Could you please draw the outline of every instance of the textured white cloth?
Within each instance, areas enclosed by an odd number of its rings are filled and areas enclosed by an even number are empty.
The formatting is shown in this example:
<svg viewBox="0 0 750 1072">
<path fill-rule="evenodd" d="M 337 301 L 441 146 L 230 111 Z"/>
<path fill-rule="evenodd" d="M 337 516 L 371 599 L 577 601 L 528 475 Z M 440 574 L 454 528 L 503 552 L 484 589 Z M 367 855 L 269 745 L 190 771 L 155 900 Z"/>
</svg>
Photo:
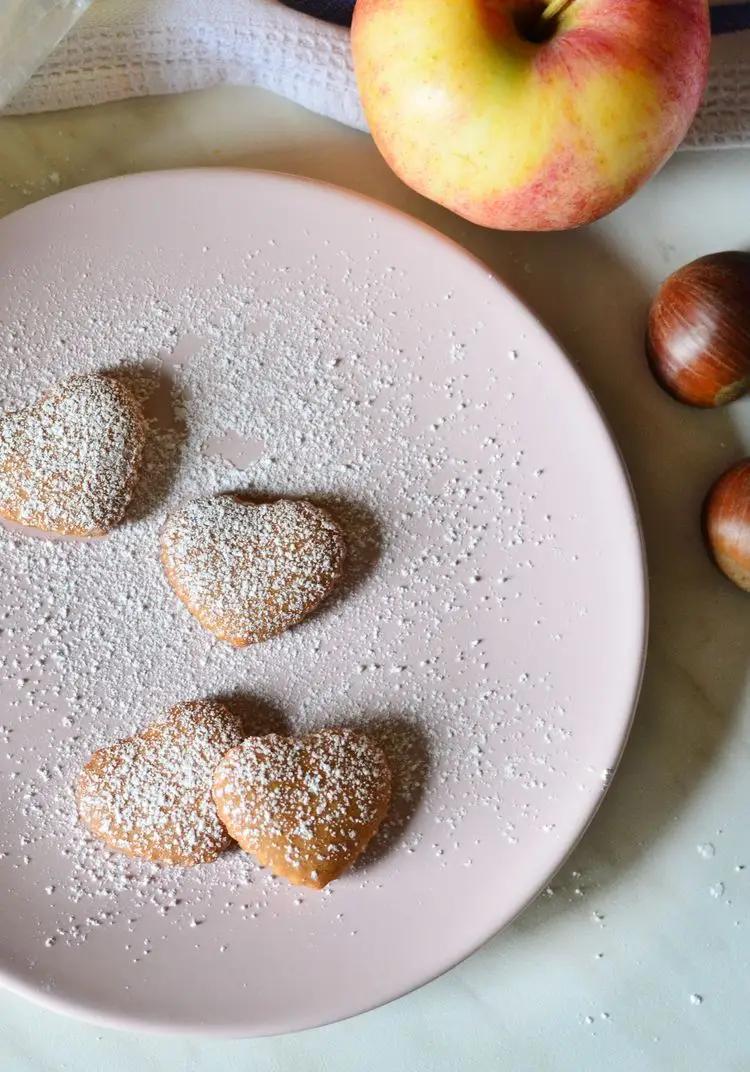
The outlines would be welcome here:
<svg viewBox="0 0 750 1072">
<path fill-rule="evenodd" d="M 360 128 L 365 127 L 352 70 L 348 31 L 287 8 L 276 0 L 97 0 L 5 110 L 8 115 L 73 107 L 136 96 L 178 92 L 229 83 L 260 86 L 283 95 L 315 111 Z M 712 72 L 707 97 L 686 144 L 695 147 L 729 147 L 750 144 L 750 32 L 715 38 L 713 46 Z"/>
</svg>

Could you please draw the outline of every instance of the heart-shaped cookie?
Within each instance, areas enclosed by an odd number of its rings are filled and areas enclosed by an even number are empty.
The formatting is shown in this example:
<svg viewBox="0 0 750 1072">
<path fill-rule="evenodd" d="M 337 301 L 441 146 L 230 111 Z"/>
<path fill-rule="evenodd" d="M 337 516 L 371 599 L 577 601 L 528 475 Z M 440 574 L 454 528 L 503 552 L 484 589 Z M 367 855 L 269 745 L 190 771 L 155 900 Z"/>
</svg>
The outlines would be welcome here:
<svg viewBox="0 0 750 1072">
<path fill-rule="evenodd" d="M 142 453 L 144 435 L 143 418 L 134 399 L 122 384 L 101 374 L 76 375 L 61 382 L 32 406 L 0 416 L 0 515 L 24 525 L 59 534 L 78 536 L 101 536 L 121 521 L 133 491 Z"/>
<path fill-rule="evenodd" d="M 176 594 L 204 627 L 223 640 L 240 647 L 272 637 L 300 622 L 326 598 L 339 578 L 345 556 L 345 543 L 341 530 L 325 510 L 305 501 L 280 500 L 261 504 L 249 503 L 229 494 L 191 500 L 168 516 L 162 532 L 161 555 L 166 575 Z"/>
<path fill-rule="evenodd" d="M 371 738 L 348 729 L 335 728 L 314 733 L 302 739 L 272 735 L 248 738 L 220 760 L 213 777 L 213 795 L 219 815 L 232 837 L 262 864 L 295 884 L 321 889 L 351 865 L 367 845 L 386 814 L 390 800 L 391 776 L 385 753 Z"/>
<path fill-rule="evenodd" d="M 240 718 L 218 702 L 203 700 L 180 703 L 170 709 L 165 720 L 151 724 L 144 731 L 96 751 L 80 773 L 75 789 L 80 818 L 94 834 L 113 849 L 126 854 L 174 866 L 188 866 L 213 860 L 232 843 L 217 815 L 211 792 L 213 770 L 223 755 L 242 741 L 243 730 Z"/>
</svg>

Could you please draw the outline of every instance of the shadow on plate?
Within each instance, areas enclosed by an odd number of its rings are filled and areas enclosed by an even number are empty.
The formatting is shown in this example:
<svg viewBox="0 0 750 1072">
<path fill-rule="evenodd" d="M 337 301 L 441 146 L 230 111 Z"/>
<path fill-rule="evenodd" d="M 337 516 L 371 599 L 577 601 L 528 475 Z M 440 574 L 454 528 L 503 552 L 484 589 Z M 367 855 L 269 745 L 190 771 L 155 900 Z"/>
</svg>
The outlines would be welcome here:
<svg viewBox="0 0 750 1072">
<path fill-rule="evenodd" d="M 422 727 L 414 720 L 399 714 L 386 714 L 379 716 L 365 716 L 351 728 L 366 733 L 379 743 L 388 760 L 392 776 L 392 795 L 388 814 L 368 847 L 352 868 L 356 871 L 365 868 L 388 854 L 404 834 L 422 799 L 431 769 L 431 760 L 428 739 Z"/>
<path fill-rule="evenodd" d="M 104 369 L 103 373 L 123 383 L 140 403 L 146 426 L 141 472 L 124 522 L 142 520 L 160 508 L 167 498 L 174 482 L 186 436 L 186 427 L 181 415 L 183 398 L 174 370 L 166 361 L 156 361 L 146 365 L 117 367 Z"/>
<path fill-rule="evenodd" d="M 240 687 L 229 692 L 212 695 L 211 700 L 224 704 L 242 720 L 244 731 L 247 736 L 261 736 L 273 733 L 283 735 L 288 735 L 293 732 L 287 716 L 282 707 L 270 698 L 247 692 Z"/>
</svg>

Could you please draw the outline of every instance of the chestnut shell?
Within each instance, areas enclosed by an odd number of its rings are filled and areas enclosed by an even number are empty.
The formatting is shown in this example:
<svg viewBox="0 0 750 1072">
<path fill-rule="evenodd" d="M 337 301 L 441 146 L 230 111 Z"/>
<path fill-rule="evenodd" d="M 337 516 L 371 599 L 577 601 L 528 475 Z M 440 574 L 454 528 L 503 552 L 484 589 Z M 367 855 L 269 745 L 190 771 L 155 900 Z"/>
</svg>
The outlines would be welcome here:
<svg viewBox="0 0 750 1072">
<path fill-rule="evenodd" d="M 715 483 L 709 492 L 704 505 L 703 518 L 704 535 L 710 552 L 716 564 L 723 573 L 740 588 L 750 593 L 750 457 L 726 471 Z"/>
<path fill-rule="evenodd" d="M 725 405 L 750 390 L 750 253 L 727 251 L 702 257 L 682 267 L 666 279 L 655 296 L 649 313 L 646 344 L 648 360 L 655 376 L 663 388 L 675 398 L 692 406 L 711 407 Z"/>
</svg>

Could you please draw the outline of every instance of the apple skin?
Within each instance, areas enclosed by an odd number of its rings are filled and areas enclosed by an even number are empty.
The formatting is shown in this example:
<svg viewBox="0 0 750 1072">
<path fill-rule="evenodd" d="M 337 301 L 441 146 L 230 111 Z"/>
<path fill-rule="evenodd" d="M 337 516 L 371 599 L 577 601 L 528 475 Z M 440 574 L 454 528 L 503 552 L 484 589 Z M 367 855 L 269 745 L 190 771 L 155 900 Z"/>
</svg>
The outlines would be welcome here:
<svg viewBox="0 0 750 1072">
<path fill-rule="evenodd" d="M 352 30 L 354 65 L 365 114 L 377 145 L 388 164 L 408 186 L 477 224 L 506 230 L 555 230 L 575 227 L 596 220 L 619 206 L 662 166 L 684 138 L 700 102 L 707 78 L 710 35 L 707 0 L 572 0 L 552 24 L 553 37 L 537 44 L 523 38 L 516 20 L 538 17 L 545 4 L 524 0 L 357 0 Z"/>
</svg>

